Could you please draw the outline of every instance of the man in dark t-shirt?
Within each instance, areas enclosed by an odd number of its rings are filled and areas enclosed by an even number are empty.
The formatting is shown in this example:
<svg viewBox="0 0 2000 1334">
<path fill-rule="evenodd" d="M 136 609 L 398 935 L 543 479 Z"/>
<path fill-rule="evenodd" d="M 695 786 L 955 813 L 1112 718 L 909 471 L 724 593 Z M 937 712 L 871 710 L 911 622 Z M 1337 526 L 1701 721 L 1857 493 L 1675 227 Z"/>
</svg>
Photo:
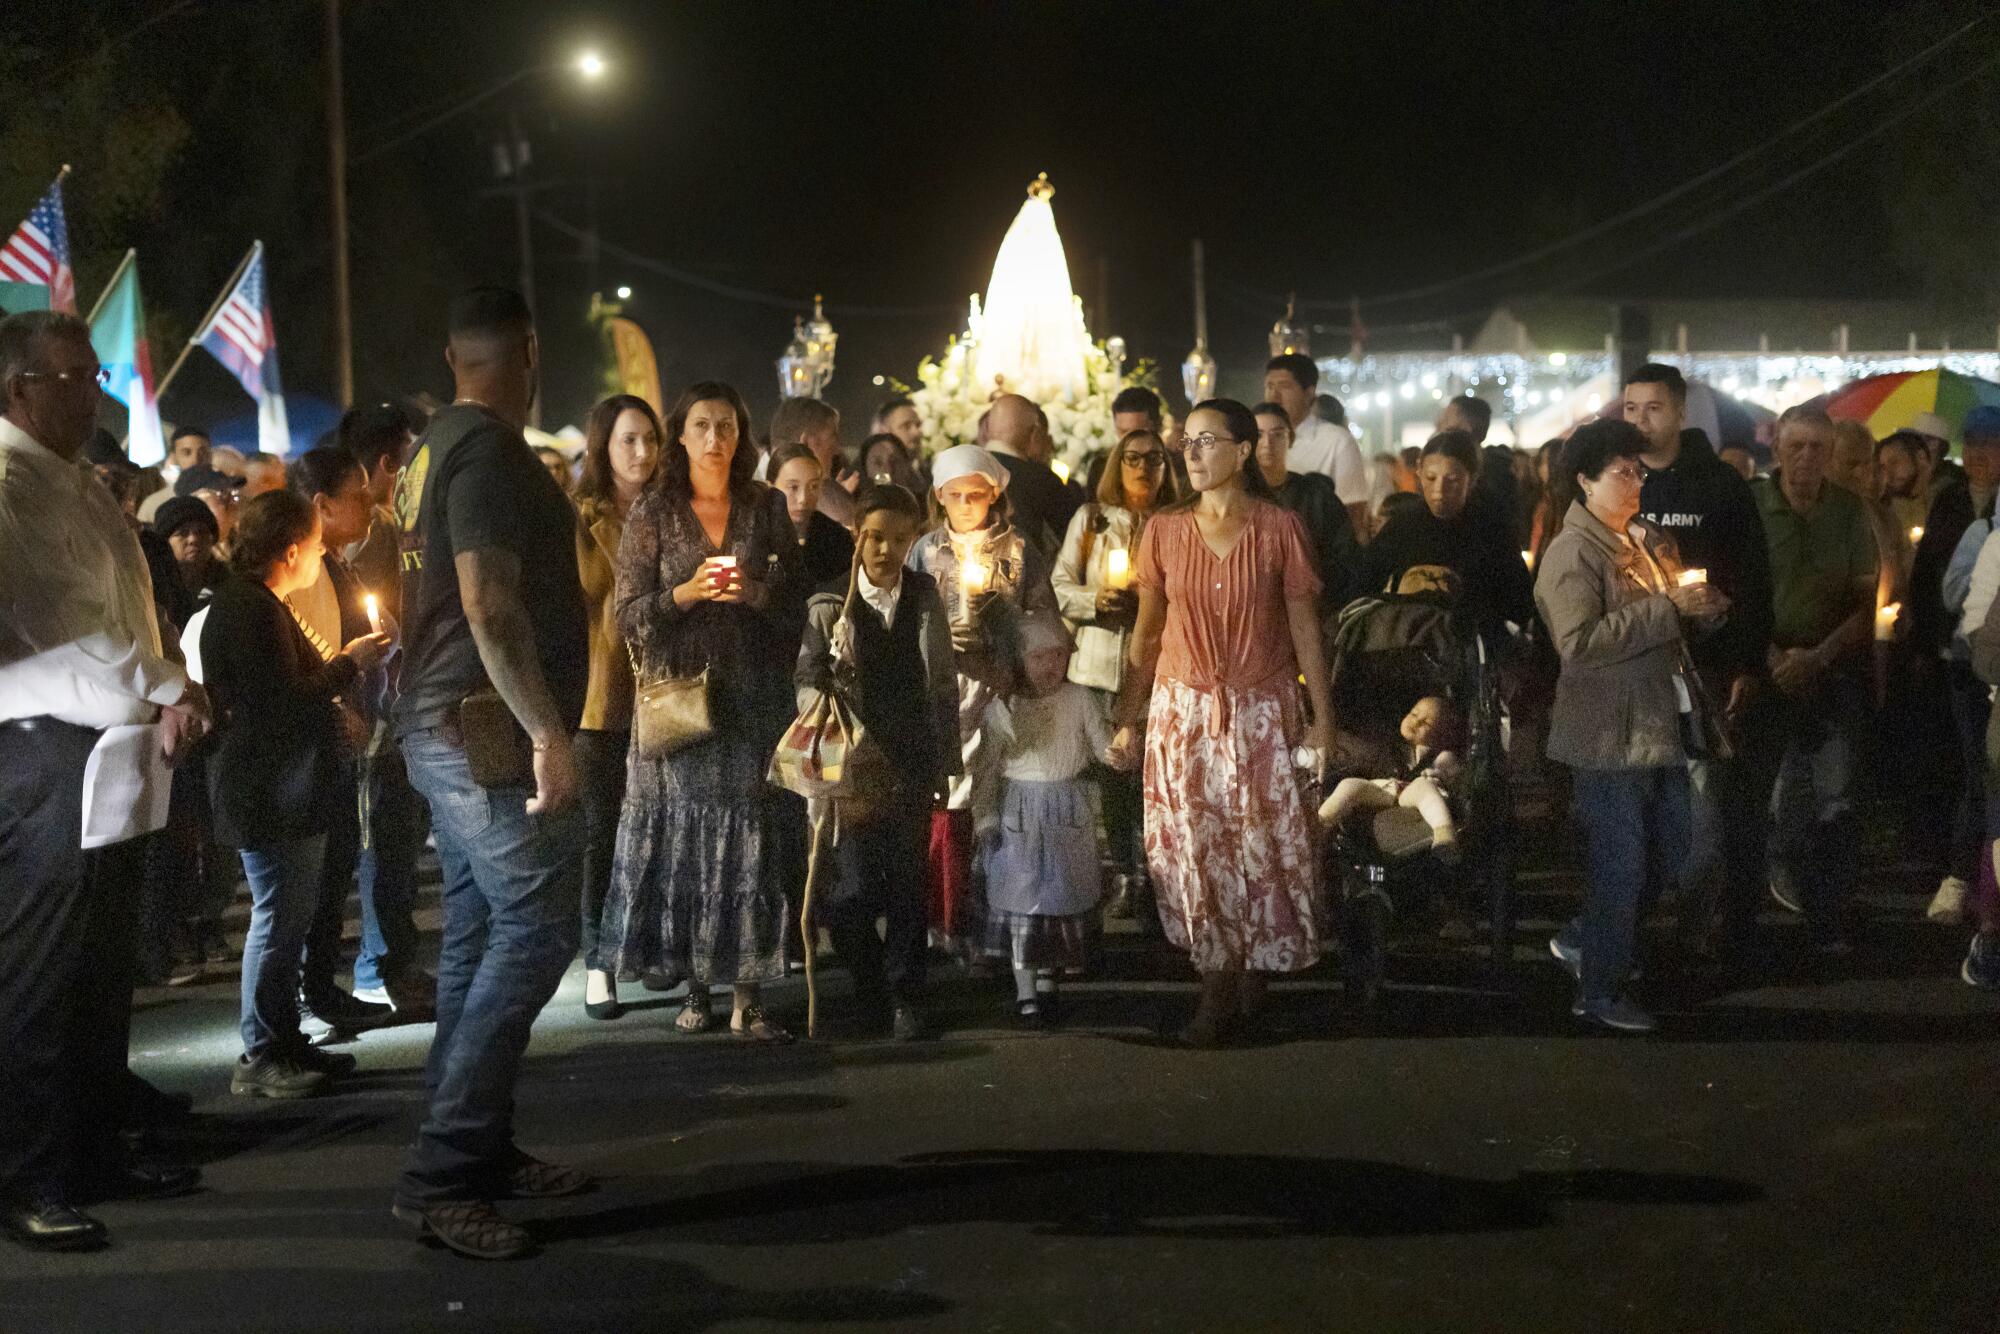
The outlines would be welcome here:
<svg viewBox="0 0 2000 1334">
<path fill-rule="evenodd" d="M 587 676 L 587 622 L 575 552 L 576 512 L 519 433 L 482 406 L 463 402 L 440 410 L 420 441 L 398 492 L 398 517 L 404 531 L 403 576 L 406 648 L 395 721 L 399 735 L 434 726 L 454 715 L 461 701 L 490 683 L 466 610 L 455 566 L 457 553 L 493 549 L 509 552 L 519 560 L 519 597 L 532 631 L 533 653 L 558 714 L 571 732 L 580 720 Z"/>
<path fill-rule="evenodd" d="M 532 1248 L 530 1233 L 496 1213 L 494 1199 L 575 1194 L 592 1185 L 581 1172 L 532 1159 L 515 1145 L 511 1120 L 516 1078 L 534 1017 L 550 998 L 577 947 L 583 829 L 572 737 L 581 716 L 588 652 L 572 511 L 520 432 L 536 395 L 539 350 L 526 303 L 509 289 L 476 288 L 454 301 L 447 354 L 456 384 L 455 402 L 432 419 L 399 483 L 396 510 L 403 535 L 405 654 L 395 721 L 411 783 L 429 803 L 444 882 L 443 944 L 438 966 L 437 1027 L 428 1065 L 429 1107 L 395 1191 L 393 1213 L 425 1235 L 478 1259 L 515 1258 Z"/>
</svg>

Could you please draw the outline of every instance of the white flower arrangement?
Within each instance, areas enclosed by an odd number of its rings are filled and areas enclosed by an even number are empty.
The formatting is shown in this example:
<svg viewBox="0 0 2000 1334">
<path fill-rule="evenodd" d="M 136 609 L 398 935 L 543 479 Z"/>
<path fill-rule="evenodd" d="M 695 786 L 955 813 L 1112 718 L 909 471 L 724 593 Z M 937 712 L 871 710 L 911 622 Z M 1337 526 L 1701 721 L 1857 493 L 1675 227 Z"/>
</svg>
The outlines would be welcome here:
<svg viewBox="0 0 2000 1334">
<path fill-rule="evenodd" d="M 997 392 L 1016 392 L 1036 401 L 1047 413 L 1057 458 L 1079 473 L 1091 456 L 1114 445 L 1111 406 L 1117 394 L 1129 384 L 1149 382 L 1151 369 L 1143 362 L 1126 375 L 1100 342 L 1084 339 L 1084 391 L 1077 397 L 1062 389 L 1040 394 L 1041 386 L 1030 384 L 976 384 L 974 367 L 979 311 L 975 299 L 966 333 L 951 340 L 941 358 L 924 358 L 917 370 L 917 386 L 909 393 L 924 423 L 923 447 L 927 455 L 976 439 L 978 421 Z"/>
</svg>

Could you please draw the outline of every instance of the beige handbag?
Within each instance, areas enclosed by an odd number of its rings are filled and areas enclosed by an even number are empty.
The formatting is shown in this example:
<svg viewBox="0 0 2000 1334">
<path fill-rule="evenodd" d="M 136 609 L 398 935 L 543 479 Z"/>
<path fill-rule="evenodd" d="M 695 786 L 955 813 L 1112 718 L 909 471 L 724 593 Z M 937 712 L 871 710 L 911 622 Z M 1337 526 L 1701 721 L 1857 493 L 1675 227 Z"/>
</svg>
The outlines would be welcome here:
<svg viewBox="0 0 2000 1334">
<path fill-rule="evenodd" d="M 640 757 L 657 761 L 713 736 L 708 669 L 693 677 L 664 676 L 648 683 L 640 669 L 636 654 L 631 654 L 636 688 L 632 734 Z"/>
</svg>

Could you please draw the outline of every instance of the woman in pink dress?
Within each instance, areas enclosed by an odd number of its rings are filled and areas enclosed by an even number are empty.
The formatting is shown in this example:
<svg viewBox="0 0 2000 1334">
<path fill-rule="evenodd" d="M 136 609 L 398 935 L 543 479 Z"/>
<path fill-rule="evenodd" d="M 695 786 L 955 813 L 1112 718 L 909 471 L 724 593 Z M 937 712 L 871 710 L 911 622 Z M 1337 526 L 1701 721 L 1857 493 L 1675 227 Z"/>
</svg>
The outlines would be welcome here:
<svg viewBox="0 0 2000 1334">
<path fill-rule="evenodd" d="M 1146 853 L 1167 938 L 1188 951 L 1201 979 L 1200 1005 L 1181 1037 L 1192 1045 L 1211 1046 L 1255 1018 L 1270 974 L 1304 970 L 1319 958 L 1319 869 L 1311 813 L 1291 756 L 1301 740 L 1321 758 L 1331 752 L 1331 713 L 1314 602 L 1320 588 L 1310 545 L 1297 516 L 1275 504 L 1259 471 L 1248 466 L 1258 437 L 1257 421 L 1243 404 L 1218 398 L 1195 407 L 1185 425 L 1185 459 L 1194 497 L 1162 511 L 1148 524 L 1137 557 L 1139 605 L 1112 754 L 1127 769 L 1140 760 L 1142 727 Z M 1310 728 L 1302 716 L 1298 684 L 1302 675 L 1313 712 Z"/>
</svg>

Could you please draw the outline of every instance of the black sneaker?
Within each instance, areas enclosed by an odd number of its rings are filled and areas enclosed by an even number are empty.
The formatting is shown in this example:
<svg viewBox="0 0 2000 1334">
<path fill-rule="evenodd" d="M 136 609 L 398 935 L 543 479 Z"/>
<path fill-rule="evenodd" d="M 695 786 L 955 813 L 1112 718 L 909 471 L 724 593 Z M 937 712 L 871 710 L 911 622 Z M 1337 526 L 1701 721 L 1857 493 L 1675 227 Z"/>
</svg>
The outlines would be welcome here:
<svg viewBox="0 0 2000 1334">
<path fill-rule="evenodd" d="M 348 1075 L 357 1068 L 357 1059 L 351 1054 L 329 1051 L 310 1045 L 305 1045 L 290 1054 L 295 1063 L 306 1069 L 319 1071 L 330 1078 Z"/>
<path fill-rule="evenodd" d="M 259 1058 L 240 1057 L 232 1074 L 231 1094 L 285 1100 L 294 1100 L 315 1096 L 324 1091 L 329 1077 L 324 1071 L 312 1068 L 284 1054 L 269 1053 Z"/>
<path fill-rule="evenodd" d="M 359 1029 L 389 1022 L 394 1014 L 393 1006 L 365 1001 L 335 986 L 323 992 L 301 993 L 300 1002 L 302 1009 L 309 1009 L 320 1018 L 337 1027 Z"/>
</svg>

